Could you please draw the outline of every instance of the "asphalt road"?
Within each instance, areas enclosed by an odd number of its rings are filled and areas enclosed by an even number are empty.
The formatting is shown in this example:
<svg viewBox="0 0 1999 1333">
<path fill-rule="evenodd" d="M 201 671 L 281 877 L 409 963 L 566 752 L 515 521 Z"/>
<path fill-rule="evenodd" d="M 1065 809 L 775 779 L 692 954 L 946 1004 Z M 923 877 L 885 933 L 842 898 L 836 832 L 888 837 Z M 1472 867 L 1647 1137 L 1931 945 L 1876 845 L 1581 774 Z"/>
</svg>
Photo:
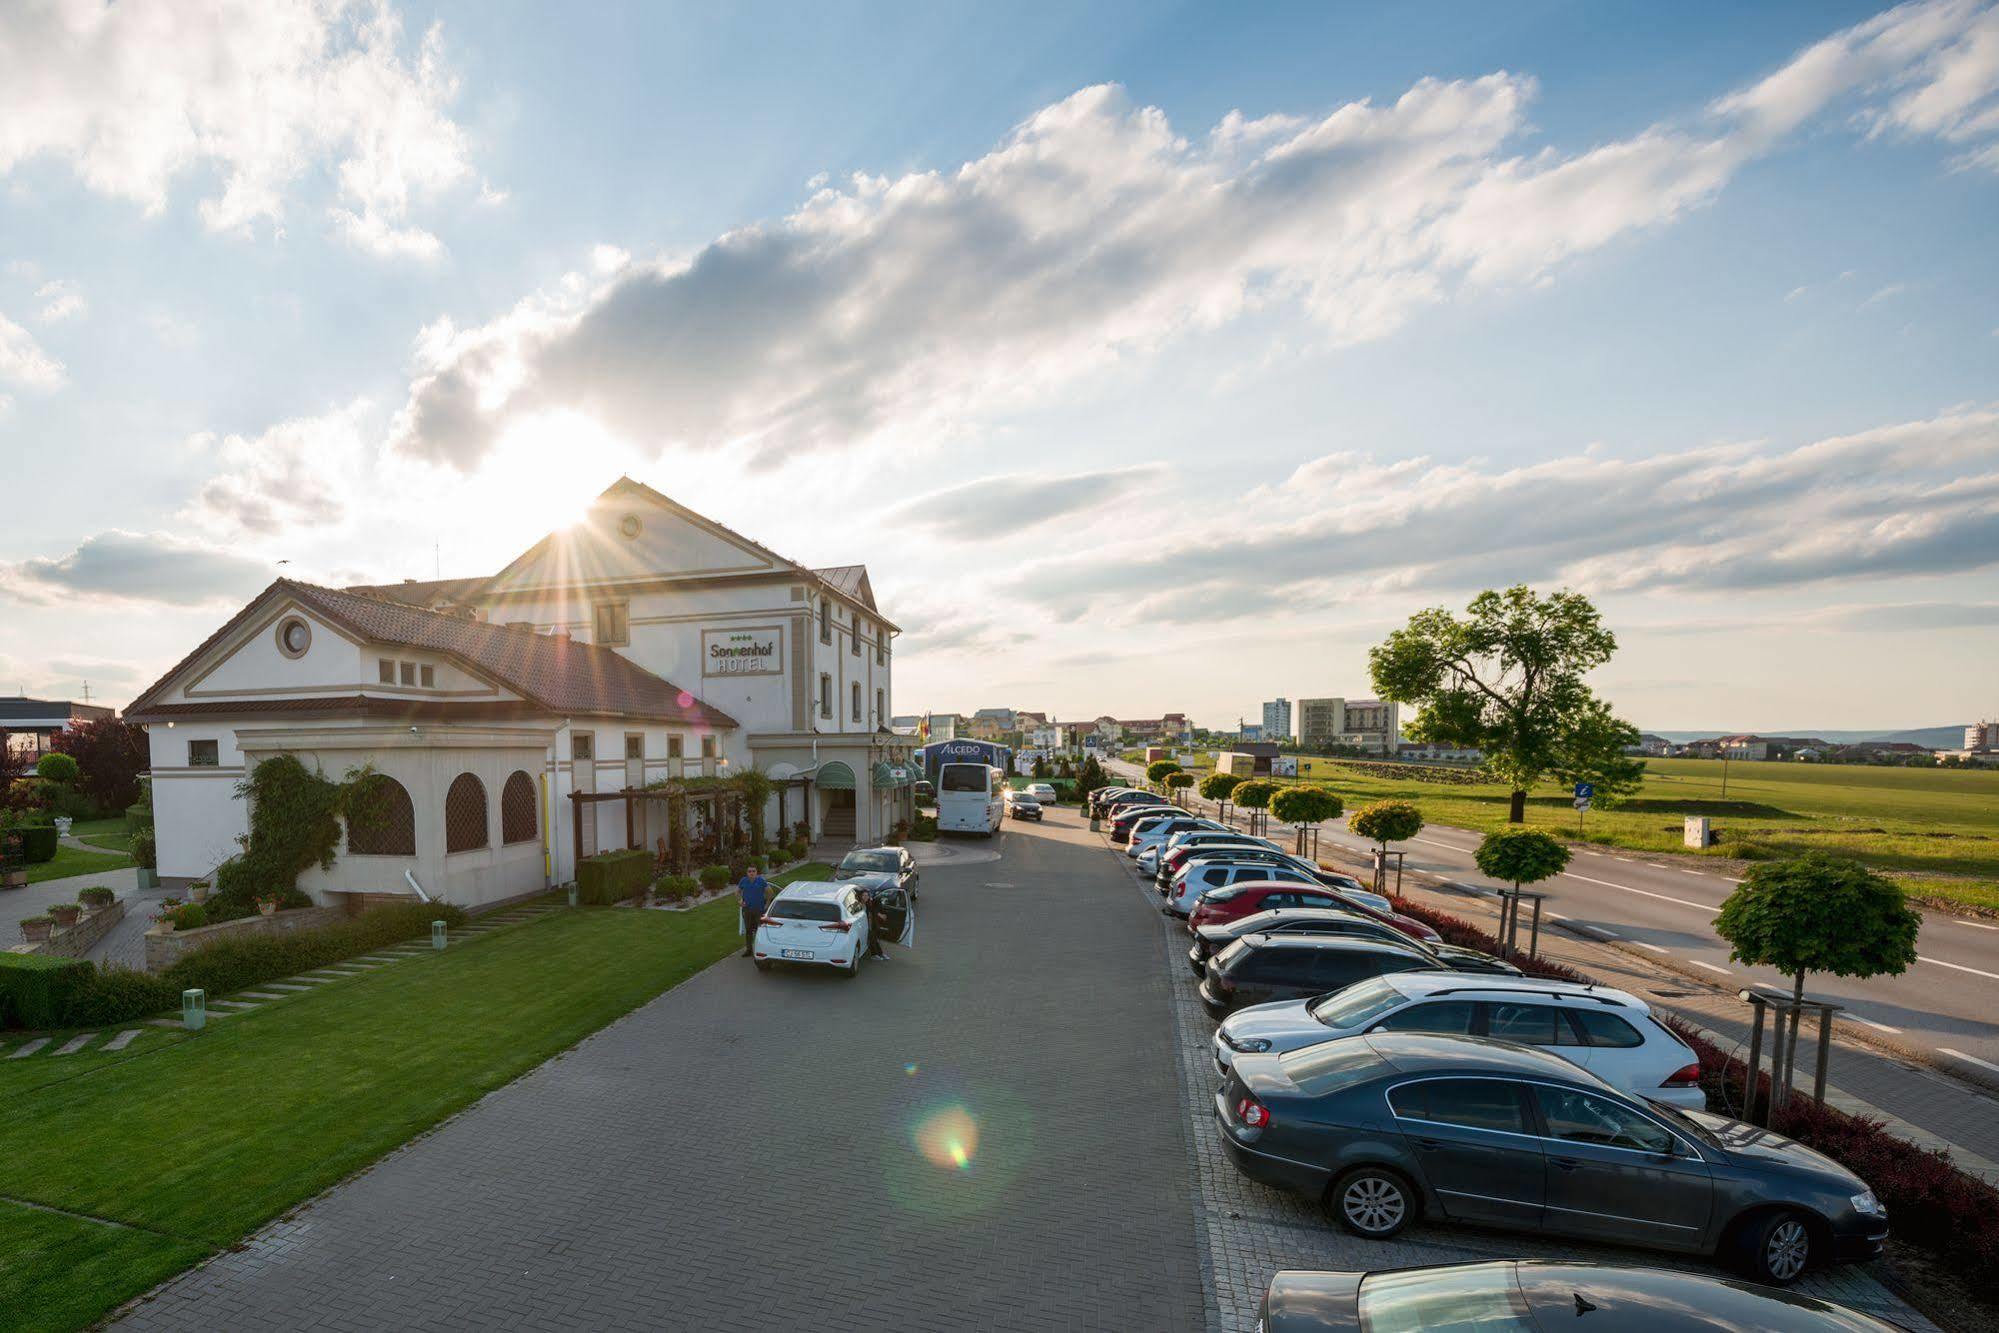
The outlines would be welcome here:
<svg viewBox="0 0 1999 1333">
<path fill-rule="evenodd" d="M 1925 912 L 1917 964 L 1904 976 L 1851 981 L 1829 976 L 1808 977 L 1807 995 L 1848 1007 L 1845 1018 L 1989 1081 L 1999 1075 L 1999 925 L 1939 912 Z M 1542 911 L 1554 920 L 1604 939 L 1620 939 L 1707 973 L 1717 984 L 1791 991 L 1789 979 L 1771 969 L 1747 967 L 1729 960 L 1729 947 L 1713 932 L 1713 917 L 1739 881 L 1674 857 L 1650 857 L 1617 849 L 1578 849 L 1568 872 L 1534 887 L 1548 895 Z M 1399 848 L 1406 853 L 1405 869 L 1431 872 L 1467 886 L 1489 889 L 1501 886 L 1478 872 L 1471 854 L 1482 835 L 1462 828 L 1433 825 Z M 1364 853 L 1373 846 L 1339 824 L 1322 828 L 1322 842 Z M 1137 767 L 1119 762 L 1112 767 L 1128 777 L 1137 776 Z"/>
</svg>

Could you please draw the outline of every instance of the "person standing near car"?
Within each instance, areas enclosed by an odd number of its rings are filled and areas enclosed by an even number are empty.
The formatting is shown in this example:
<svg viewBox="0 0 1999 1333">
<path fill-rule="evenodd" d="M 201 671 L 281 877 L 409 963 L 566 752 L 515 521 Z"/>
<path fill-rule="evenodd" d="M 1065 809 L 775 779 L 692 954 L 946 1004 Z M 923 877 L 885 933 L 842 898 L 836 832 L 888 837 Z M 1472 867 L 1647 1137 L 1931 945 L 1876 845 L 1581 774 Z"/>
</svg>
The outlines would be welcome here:
<svg viewBox="0 0 1999 1333">
<path fill-rule="evenodd" d="M 752 957 L 754 952 L 754 936 L 765 908 L 770 886 L 762 874 L 760 862 L 751 860 L 738 884 L 739 906 L 744 943 L 743 957 Z"/>
<path fill-rule="evenodd" d="M 885 934 L 888 928 L 888 907 L 884 900 L 886 896 L 897 891 L 886 886 L 880 886 L 864 891 L 869 924 L 869 958 L 887 961 L 889 956 L 885 948 Z"/>
</svg>

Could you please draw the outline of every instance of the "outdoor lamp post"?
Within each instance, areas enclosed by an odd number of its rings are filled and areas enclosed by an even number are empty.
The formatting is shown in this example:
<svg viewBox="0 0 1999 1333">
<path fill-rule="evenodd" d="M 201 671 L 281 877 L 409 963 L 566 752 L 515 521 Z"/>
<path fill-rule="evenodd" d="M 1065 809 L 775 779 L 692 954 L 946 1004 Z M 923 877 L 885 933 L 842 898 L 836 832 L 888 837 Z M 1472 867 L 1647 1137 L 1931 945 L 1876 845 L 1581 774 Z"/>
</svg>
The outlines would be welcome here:
<svg viewBox="0 0 1999 1333">
<path fill-rule="evenodd" d="M 205 990 L 198 988 L 191 988 L 183 991 L 182 1000 L 183 1028 L 190 1031 L 199 1031 L 205 1027 Z"/>
</svg>

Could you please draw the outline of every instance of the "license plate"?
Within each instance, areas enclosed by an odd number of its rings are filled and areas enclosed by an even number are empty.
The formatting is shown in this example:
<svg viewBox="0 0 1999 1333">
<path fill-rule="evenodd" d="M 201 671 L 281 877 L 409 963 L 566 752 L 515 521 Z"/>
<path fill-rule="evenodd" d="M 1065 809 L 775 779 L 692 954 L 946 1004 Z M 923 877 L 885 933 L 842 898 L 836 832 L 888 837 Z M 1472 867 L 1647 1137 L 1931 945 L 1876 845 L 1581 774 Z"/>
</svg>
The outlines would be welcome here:
<svg viewBox="0 0 1999 1333">
<path fill-rule="evenodd" d="M 781 957 L 788 959 L 812 959 L 816 956 L 811 950 L 793 949 L 781 949 Z"/>
</svg>

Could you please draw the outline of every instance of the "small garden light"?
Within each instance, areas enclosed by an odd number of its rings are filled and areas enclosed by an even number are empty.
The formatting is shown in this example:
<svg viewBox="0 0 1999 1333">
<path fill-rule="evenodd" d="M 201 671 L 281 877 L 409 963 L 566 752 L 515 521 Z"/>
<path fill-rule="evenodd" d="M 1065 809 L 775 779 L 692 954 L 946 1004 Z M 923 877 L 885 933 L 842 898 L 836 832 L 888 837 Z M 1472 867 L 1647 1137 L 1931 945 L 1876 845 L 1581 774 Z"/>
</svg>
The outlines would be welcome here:
<svg viewBox="0 0 1999 1333">
<path fill-rule="evenodd" d="M 199 1031 L 205 1027 L 205 990 L 198 988 L 191 988 L 183 991 L 182 998 L 183 1028 L 190 1031 Z"/>
<path fill-rule="evenodd" d="M 446 924 L 443 920 L 434 920 L 431 924 L 431 936 L 434 949 L 441 951 L 445 949 L 447 933 Z"/>
</svg>

